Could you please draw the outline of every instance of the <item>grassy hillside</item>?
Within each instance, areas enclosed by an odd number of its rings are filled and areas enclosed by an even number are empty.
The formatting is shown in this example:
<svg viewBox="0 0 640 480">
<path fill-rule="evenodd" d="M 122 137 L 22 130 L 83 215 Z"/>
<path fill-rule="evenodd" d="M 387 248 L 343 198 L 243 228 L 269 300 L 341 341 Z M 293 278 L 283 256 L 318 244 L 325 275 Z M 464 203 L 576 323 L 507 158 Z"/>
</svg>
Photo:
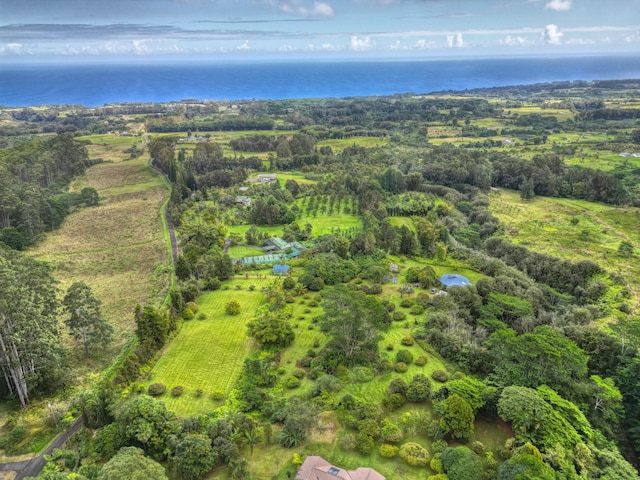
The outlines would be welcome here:
<svg viewBox="0 0 640 480">
<path fill-rule="evenodd" d="M 522 200 L 517 192 L 502 190 L 491 195 L 491 212 L 504 223 L 506 236 L 512 241 L 526 246 L 532 250 L 569 259 L 573 261 L 590 260 L 597 262 L 608 271 L 622 275 L 633 295 L 633 302 L 637 305 L 640 298 L 640 265 L 636 258 L 640 250 L 640 209 L 631 207 L 616 207 L 579 200 L 538 197 L 531 200 Z M 628 241 L 635 247 L 636 257 L 626 258 L 616 253 L 621 241 Z"/>
<path fill-rule="evenodd" d="M 87 186 L 96 188 L 100 196 L 100 206 L 81 209 L 67 217 L 60 229 L 47 235 L 40 244 L 29 252 L 32 257 L 49 262 L 54 267 L 54 276 L 59 280 L 61 289 L 66 289 L 72 282 L 81 280 L 90 285 L 96 297 L 102 301 L 102 313 L 115 330 L 114 343 L 105 351 L 98 350 L 90 359 L 81 354 L 71 362 L 77 374 L 81 375 L 106 367 L 133 332 L 133 311 L 136 304 L 163 301 L 169 282 L 168 255 L 162 224 L 161 208 L 170 193 L 162 177 L 147 165 L 148 158 L 143 156 L 131 161 L 123 151 L 131 145 L 132 137 L 99 136 L 106 142 L 90 149 L 91 156 L 104 158 L 107 151 L 111 162 L 99 164 L 89 169 L 86 175 L 73 183 L 71 189 L 76 192 Z"/>
</svg>

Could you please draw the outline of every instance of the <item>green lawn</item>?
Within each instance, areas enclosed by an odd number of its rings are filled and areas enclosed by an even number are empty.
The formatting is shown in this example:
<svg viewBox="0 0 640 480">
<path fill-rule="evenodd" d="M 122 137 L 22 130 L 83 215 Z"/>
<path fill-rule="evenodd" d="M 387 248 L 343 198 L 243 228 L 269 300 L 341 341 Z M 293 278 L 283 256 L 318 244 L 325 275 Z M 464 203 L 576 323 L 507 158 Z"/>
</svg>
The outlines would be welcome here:
<svg viewBox="0 0 640 480">
<path fill-rule="evenodd" d="M 491 211 L 505 226 L 506 237 L 513 242 L 522 244 L 533 250 L 565 258 L 574 262 L 584 260 L 594 261 L 608 271 L 622 274 L 636 301 L 640 298 L 640 266 L 637 257 L 629 259 L 617 255 L 617 250 L 621 241 L 626 240 L 634 245 L 636 252 L 640 251 L 640 209 L 631 207 L 618 207 L 581 200 L 538 197 L 528 201 L 522 200 L 517 192 L 502 190 L 491 195 Z M 621 315 L 614 309 L 621 302 L 617 300 L 608 314 Z M 622 287 L 614 286 L 610 290 L 614 293 Z"/>
<path fill-rule="evenodd" d="M 257 256 L 264 255 L 264 252 L 261 250 L 256 248 L 241 246 L 231 246 L 228 253 L 231 258 L 240 258 L 248 256 Z"/>
<path fill-rule="evenodd" d="M 224 401 L 213 401 L 211 395 L 215 392 L 229 393 L 242 369 L 243 361 L 253 348 L 252 343 L 246 334 L 246 325 L 253 317 L 264 297 L 260 289 L 273 279 L 258 279 L 253 275 L 250 279 L 241 278 L 228 283 L 232 289 L 204 293 L 198 300 L 199 311 L 208 315 L 206 320 L 195 319 L 185 322 L 180 332 L 154 367 L 144 386 L 157 382 L 164 383 L 167 387 L 167 392 L 161 399 L 181 417 L 206 412 L 221 405 Z M 236 316 L 228 316 L 224 311 L 225 304 L 233 298 L 238 299 L 242 305 L 242 312 Z M 180 397 L 174 398 L 168 393 L 174 386 L 184 386 L 184 392 Z M 202 389 L 204 393 L 200 398 L 196 397 L 196 389 Z M 255 291 L 248 291 L 249 285 L 256 285 Z M 234 285 L 241 285 L 243 290 L 236 290 Z"/>
</svg>

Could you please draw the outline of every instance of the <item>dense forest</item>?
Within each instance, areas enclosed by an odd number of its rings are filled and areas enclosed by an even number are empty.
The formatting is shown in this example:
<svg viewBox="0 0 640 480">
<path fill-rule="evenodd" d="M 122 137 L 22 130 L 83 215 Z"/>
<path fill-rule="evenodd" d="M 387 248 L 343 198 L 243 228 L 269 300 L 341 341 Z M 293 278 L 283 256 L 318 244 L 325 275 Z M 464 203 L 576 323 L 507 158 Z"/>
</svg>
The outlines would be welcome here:
<svg viewBox="0 0 640 480">
<path fill-rule="evenodd" d="M 198 479 L 213 470 L 233 479 L 256 478 L 257 445 L 286 460 L 271 478 L 286 478 L 318 444 L 314 433 L 322 415 L 330 415 L 337 427 L 333 443 L 346 454 L 336 458 L 363 466 L 373 462 L 391 478 L 470 479 L 636 479 L 640 448 L 640 356 L 637 278 L 626 278 L 606 261 L 637 262 L 635 228 L 605 256 L 582 260 L 540 252 L 534 244 L 512 243 L 490 204 L 501 189 L 516 190 L 522 203 L 540 197 L 617 207 L 636 216 L 640 200 L 638 164 L 619 156 L 612 167 L 602 168 L 583 160 L 640 150 L 637 98 L 631 100 L 636 83 L 632 82 L 579 82 L 475 91 L 463 95 L 245 102 L 238 104 L 119 105 L 83 111 L 62 119 L 52 112 L 12 111 L 14 122 L 0 129 L 8 146 L 0 151 L 2 273 L 2 291 L 16 291 L 20 306 L 1 302 L 0 342 L 13 341 L 38 312 L 41 329 L 22 338 L 20 361 L 6 357 L 0 362 L 7 382 L 2 391 L 26 405 L 32 396 L 50 395 L 72 381 L 63 377 L 65 348 L 58 340 L 56 312 L 73 313 L 72 301 L 92 309 L 92 321 L 74 334 L 87 341 L 110 336 L 89 290 L 76 284 L 61 303 L 48 269 L 18 252 L 61 223 L 74 207 L 98 203 L 94 195 L 67 193 L 68 182 L 91 165 L 84 143 L 97 132 L 95 120 L 107 118 L 112 126 L 135 122 L 144 129 L 149 162 L 165 174 L 173 186 L 168 211 L 180 244 L 175 270 L 177 280 L 163 305 L 140 305 L 132 314 L 136 336 L 112 369 L 91 388 L 79 393 L 75 408 L 87 428 L 78 438 L 79 448 L 49 462 L 56 467 L 38 478 L 120 478 L 106 473 L 120 468 L 153 472 L 154 478 Z M 179 414 L 157 399 L 183 399 L 183 384 L 168 391 L 153 363 L 197 322 L 233 322 L 259 294 L 243 333 L 253 346 L 238 364 L 239 374 L 228 392 L 205 392 L 220 403 L 197 414 Z M 247 250 L 273 252 L 268 239 L 278 235 L 286 245 L 276 262 L 245 264 Z M 475 432 L 483 425 L 505 425 L 509 437 L 491 447 Z M 438 278 L 449 269 L 470 273 L 472 285 L 443 287 Z M 33 129 L 71 126 L 75 129 L 33 141 Z M 272 263 L 286 262 L 294 274 L 271 277 Z M 219 311 L 207 310 L 205 299 L 225 298 Z M 260 181 L 258 173 L 276 173 L 276 181 Z M 195 139 L 192 132 L 208 132 L 209 137 Z M 201 388 L 189 394 L 198 399 L 205 393 Z"/>
</svg>

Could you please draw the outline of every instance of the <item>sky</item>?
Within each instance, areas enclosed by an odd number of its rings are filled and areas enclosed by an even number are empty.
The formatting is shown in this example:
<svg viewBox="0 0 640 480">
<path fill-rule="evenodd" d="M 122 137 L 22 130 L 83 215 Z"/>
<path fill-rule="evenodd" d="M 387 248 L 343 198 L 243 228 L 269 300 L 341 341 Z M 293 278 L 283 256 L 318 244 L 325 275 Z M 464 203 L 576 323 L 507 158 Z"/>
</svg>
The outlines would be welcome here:
<svg viewBox="0 0 640 480">
<path fill-rule="evenodd" d="M 292 59 L 416 59 L 537 55 L 556 56 L 579 54 L 640 53 L 640 0 L 175 0 L 0 0 L 0 69 L 3 62 L 80 61 L 150 61 Z"/>
</svg>

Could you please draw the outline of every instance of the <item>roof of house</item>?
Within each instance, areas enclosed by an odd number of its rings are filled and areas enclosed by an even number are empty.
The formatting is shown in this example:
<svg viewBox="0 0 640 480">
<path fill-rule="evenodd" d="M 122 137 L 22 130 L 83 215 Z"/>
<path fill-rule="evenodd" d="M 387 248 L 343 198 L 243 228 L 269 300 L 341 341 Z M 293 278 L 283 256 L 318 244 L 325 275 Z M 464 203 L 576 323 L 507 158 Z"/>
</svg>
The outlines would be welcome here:
<svg viewBox="0 0 640 480">
<path fill-rule="evenodd" d="M 373 469 L 369 468 L 359 468 L 355 470 L 346 470 L 331 464 L 321 457 L 317 456 L 308 456 L 296 474 L 295 480 L 384 480 L 386 478 Z"/>
<path fill-rule="evenodd" d="M 242 265 L 261 264 L 276 263 L 281 261 L 286 258 L 284 254 L 268 254 L 270 255 L 254 256 L 248 256 L 242 258 Z"/>
</svg>

